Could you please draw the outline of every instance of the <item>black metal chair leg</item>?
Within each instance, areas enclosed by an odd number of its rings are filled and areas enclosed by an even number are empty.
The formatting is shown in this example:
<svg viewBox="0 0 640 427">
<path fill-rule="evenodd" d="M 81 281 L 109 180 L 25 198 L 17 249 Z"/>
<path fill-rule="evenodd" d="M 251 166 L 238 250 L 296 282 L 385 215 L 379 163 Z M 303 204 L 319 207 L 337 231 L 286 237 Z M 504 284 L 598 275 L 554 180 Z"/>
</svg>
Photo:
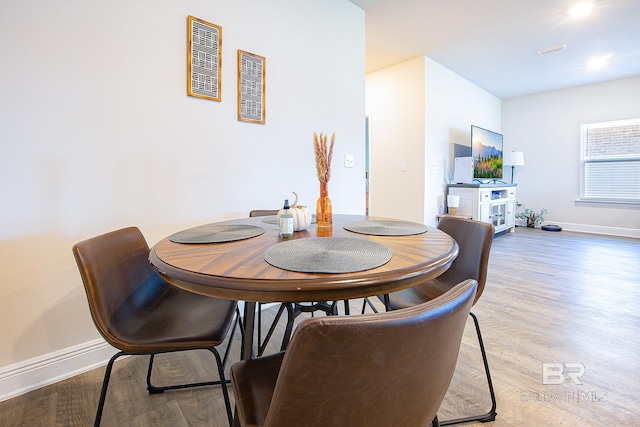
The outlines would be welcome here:
<svg viewBox="0 0 640 427">
<path fill-rule="evenodd" d="M 236 331 L 236 328 L 239 326 L 241 330 L 241 335 L 243 335 L 242 332 L 242 324 L 241 324 L 239 311 L 238 310 L 237 317 L 237 324 L 235 321 L 228 340 L 227 345 L 222 363 L 222 367 L 225 368 L 228 361 L 228 358 L 230 354 L 230 350 L 232 345 L 234 336 Z"/>
<path fill-rule="evenodd" d="M 479 323 L 476 315 L 470 311 L 470 315 L 473 319 L 483 360 L 486 376 L 490 394 L 492 405 L 490 409 L 487 413 L 479 415 L 443 421 L 439 423 L 440 426 L 444 426 L 469 422 L 474 421 L 487 422 L 494 421 L 497 414 L 496 410 L 497 408 L 497 404 L 494 390 L 491 378 L 487 357 L 481 334 Z"/>
<path fill-rule="evenodd" d="M 230 427 L 234 426 L 233 425 L 233 415 L 231 407 L 230 402 L 227 386 L 227 381 L 224 374 L 224 365 L 223 365 L 218 351 L 214 348 L 208 349 L 213 353 L 216 359 L 216 364 L 218 368 L 219 377 L 225 403 L 225 406 Z"/>
<path fill-rule="evenodd" d="M 290 304 L 286 303 L 281 304 L 275 317 L 269 329 L 265 338 L 264 342 L 261 342 L 261 324 L 259 324 L 258 329 L 258 356 L 261 356 L 264 352 L 269 341 L 271 337 L 275 331 L 277 325 L 285 309 Z M 261 314 L 259 311 L 258 315 L 261 316 Z"/>
<path fill-rule="evenodd" d="M 440 426 L 437 415 L 436 415 L 433 420 L 431 424 L 431 427 L 438 427 Z"/>
<path fill-rule="evenodd" d="M 293 304 L 286 304 L 287 316 L 287 323 L 285 329 L 280 351 L 284 351 L 287 347 L 292 333 L 294 320 L 295 320 L 296 314 L 292 305 Z"/>
<path fill-rule="evenodd" d="M 231 426 L 233 419 L 227 387 L 231 380 L 226 380 L 224 373 L 224 365 L 219 353 L 215 348 L 205 348 L 213 354 L 216 360 L 216 365 L 218 369 L 219 379 L 220 380 L 176 385 L 158 387 L 151 384 L 151 380 L 152 370 L 155 353 L 150 354 L 150 358 L 147 376 L 147 389 L 150 394 L 155 394 L 162 393 L 167 390 L 172 390 L 196 387 L 214 385 L 221 385 L 229 422 Z M 103 386 L 104 393 L 106 394 L 106 386 Z M 232 339 L 234 331 L 231 332 L 231 339 Z M 122 352 L 117 355 L 127 354 Z M 231 341 L 229 341 L 229 346 L 230 348 Z M 109 371 L 110 373 L 110 367 L 108 367 Z"/>
<path fill-rule="evenodd" d="M 365 314 L 366 306 L 369 305 L 369 306 L 372 310 L 374 313 L 378 313 L 378 311 L 373 304 L 369 299 L 365 297 L 363 300 L 363 305 L 362 309 L 361 314 Z"/>
<path fill-rule="evenodd" d="M 99 427 L 100 425 L 107 391 L 111 373 L 115 360 L 121 356 L 126 354 L 121 351 L 112 356 L 107 365 L 104 377 L 99 400 L 95 418 L 94 423 L 94 427 Z"/>
</svg>

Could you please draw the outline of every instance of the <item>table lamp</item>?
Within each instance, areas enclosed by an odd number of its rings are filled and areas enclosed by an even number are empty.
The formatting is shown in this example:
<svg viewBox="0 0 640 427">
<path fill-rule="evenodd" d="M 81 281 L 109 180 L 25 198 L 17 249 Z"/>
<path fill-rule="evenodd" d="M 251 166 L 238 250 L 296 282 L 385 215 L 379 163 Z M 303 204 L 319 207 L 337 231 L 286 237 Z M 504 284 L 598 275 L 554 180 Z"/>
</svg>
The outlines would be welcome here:
<svg viewBox="0 0 640 427">
<path fill-rule="evenodd" d="M 524 157 L 523 152 L 517 152 L 513 151 L 511 152 L 506 152 L 504 156 L 503 163 L 506 165 L 511 165 L 512 170 L 511 177 L 511 183 L 513 183 L 514 173 L 515 166 L 524 166 Z"/>
</svg>

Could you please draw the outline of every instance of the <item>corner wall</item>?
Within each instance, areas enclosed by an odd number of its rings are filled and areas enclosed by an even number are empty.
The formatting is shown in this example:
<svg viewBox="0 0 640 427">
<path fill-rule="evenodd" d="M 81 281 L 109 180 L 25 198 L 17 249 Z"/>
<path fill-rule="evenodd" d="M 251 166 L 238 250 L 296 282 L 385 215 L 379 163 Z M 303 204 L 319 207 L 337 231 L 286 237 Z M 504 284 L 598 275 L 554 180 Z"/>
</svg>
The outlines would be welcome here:
<svg viewBox="0 0 640 427">
<path fill-rule="evenodd" d="M 367 75 L 366 107 L 371 121 L 371 214 L 407 219 L 431 225 L 436 225 L 436 214 L 443 212 L 447 173 L 453 176 L 454 144 L 470 146 L 470 126 L 473 124 L 501 132 L 501 101 L 497 98 L 427 57 L 417 57 L 410 60 Z M 406 161 L 407 171 L 402 172 L 399 165 Z"/>
<path fill-rule="evenodd" d="M 454 167 L 454 144 L 471 147 L 470 126 L 475 125 L 501 133 L 501 100 L 426 56 L 425 61 L 426 102 L 425 117 L 426 138 L 425 163 L 427 167 L 425 187 L 425 223 L 432 224 L 437 214 L 445 212 L 442 197 L 446 195 L 446 182 L 447 176 L 453 177 Z"/>
</svg>

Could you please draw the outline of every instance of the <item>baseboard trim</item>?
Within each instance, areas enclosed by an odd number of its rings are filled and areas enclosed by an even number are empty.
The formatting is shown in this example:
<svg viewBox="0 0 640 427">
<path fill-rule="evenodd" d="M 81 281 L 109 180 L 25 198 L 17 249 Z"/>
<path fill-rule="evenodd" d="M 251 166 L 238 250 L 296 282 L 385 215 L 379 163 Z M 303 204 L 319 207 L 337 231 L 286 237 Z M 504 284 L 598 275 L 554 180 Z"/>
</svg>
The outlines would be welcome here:
<svg viewBox="0 0 640 427">
<path fill-rule="evenodd" d="M 95 340 L 20 362 L 15 364 L 0 368 L 0 402 L 74 376 L 105 365 L 108 361 L 117 351 L 102 339 Z"/>
<path fill-rule="evenodd" d="M 7 366 L 0 368 L 0 402 L 4 401 L 29 392 L 100 367 L 106 365 L 108 360 L 119 351 L 105 342 L 101 337 L 94 340 Z M 277 304 L 276 303 L 262 304 L 263 310 Z M 243 302 L 240 303 L 242 313 Z"/>
<path fill-rule="evenodd" d="M 601 226 L 581 224 L 552 222 L 554 223 L 552 224 L 561 226 L 563 230 L 596 234 L 600 234 L 624 237 L 636 238 L 640 238 L 640 229 L 636 229 L 616 227 Z"/>
</svg>

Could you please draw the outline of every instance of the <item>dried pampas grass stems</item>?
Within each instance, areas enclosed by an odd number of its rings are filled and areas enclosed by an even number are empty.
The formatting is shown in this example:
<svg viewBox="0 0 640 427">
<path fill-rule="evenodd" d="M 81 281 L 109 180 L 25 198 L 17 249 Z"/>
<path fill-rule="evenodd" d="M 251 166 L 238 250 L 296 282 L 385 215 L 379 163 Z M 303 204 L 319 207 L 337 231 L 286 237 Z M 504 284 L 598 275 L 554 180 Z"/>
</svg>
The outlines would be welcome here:
<svg viewBox="0 0 640 427">
<path fill-rule="evenodd" d="M 314 140 L 314 149 L 316 162 L 317 176 L 320 182 L 328 182 L 330 178 L 330 170 L 335 140 L 335 133 L 332 134 L 330 145 L 327 144 L 327 135 L 325 135 L 321 132 L 319 136 L 315 131 L 313 136 Z"/>
</svg>

